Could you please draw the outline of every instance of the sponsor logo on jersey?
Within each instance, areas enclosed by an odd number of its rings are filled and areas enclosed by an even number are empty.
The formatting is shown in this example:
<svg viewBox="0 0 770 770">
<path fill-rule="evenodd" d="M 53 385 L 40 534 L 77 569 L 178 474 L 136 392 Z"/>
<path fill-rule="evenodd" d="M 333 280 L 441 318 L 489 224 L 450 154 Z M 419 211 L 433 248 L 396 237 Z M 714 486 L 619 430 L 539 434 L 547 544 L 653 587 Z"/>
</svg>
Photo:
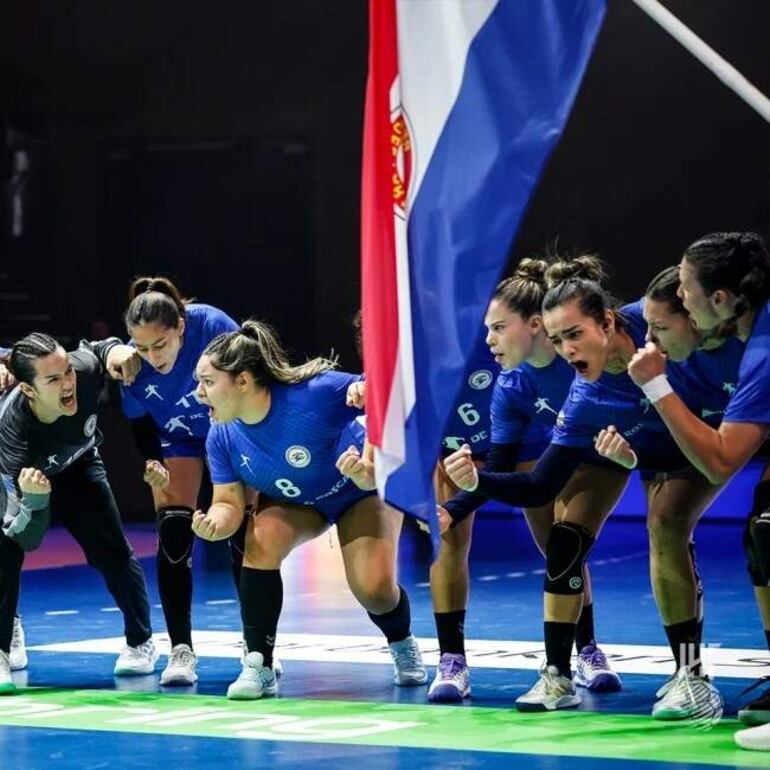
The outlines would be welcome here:
<svg viewBox="0 0 770 770">
<path fill-rule="evenodd" d="M 285 460 L 291 465 L 296 468 L 305 468 L 311 463 L 311 453 L 307 448 L 300 445 L 292 445 L 285 451 Z"/>
<path fill-rule="evenodd" d="M 246 467 L 249 472 L 252 472 L 251 465 L 251 458 L 247 455 L 241 454 L 241 463 L 240 467 Z"/>
<path fill-rule="evenodd" d="M 178 415 L 170 418 L 164 426 L 165 430 L 170 433 L 178 429 L 186 431 L 189 435 L 193 435 L 193 434 L 189 427 L 184 423 L 183 419 L 184 415 Z"/>
<path fill-rule="evenodd" d="M 721 388 L 731 396 L 735 393 L 736 387 L 735 383 L 725 382 Z"/>
<path fill-rule="evenodd" d="M 154 384 L 148 384 L 145 389 L 145 399 L 149 399 L 153 396 L 162 401 L 164 400 L 158 391 L 158 386 Z"/>
<path fill-rule="evenodd" d="M 494 377 L 492 372 L 488 370 L 477 370 L 471 374 L 468 380 L 470 387 L 476 390 L 483 390 L 488 388 L 492 384 Z"/>
<path fill-rule="evenodd" d="M 544 397 L 540 397 L 534 402 L 534 406 L 539 414 L 544 411 L 547 411 L 551 413 L 556 414 L 558 420 L 558 413 L 552 408 L 548 402 L 548 399 Z"/>
<path fill-rule="evenodd" d="M 84 425 L 84 434 L 88 437 L 93 436 L 95 432 L 97 423 L 97 417 L 94 413 L 93 415 L 89 416 Z"/>
<path fill-rule="evenodd" d="M 564 427 L 566 421 L 565 414 L 562 409 L 558 414 L 556 420 L 556 427 L 560 428 Z"/>
<path fill-rule="evenodd" d="M 202 402 L 197 392 L 197 387 L 186 394 L 178 400 L 175 404 L 176 406 L 180 406 L 188 410 L 191 406 L 191 400 L 199 405 L 203 403 Z"/>
</svg>

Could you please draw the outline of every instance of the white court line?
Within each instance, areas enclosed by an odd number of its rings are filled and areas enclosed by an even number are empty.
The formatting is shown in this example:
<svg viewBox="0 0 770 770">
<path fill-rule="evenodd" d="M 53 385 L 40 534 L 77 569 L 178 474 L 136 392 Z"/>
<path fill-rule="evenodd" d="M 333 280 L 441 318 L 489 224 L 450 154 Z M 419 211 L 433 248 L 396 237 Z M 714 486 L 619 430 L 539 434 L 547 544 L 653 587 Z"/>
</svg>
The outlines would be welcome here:
<svg viewBox="0 0 770 770">
<path fill-rule="evenodd" d="M 79 611 L 75 610 L 59 610 L 57 611 L 49 611 L 45 612 L 45 615 L 52 616 L 72 615 L 79 614 Z"/>
<path fill-rule="evenodd" d="M 358 635 L 290 634 L 279 634 L 276 650 L 282 660 L 393 665 L 389 651 L 382 637 Z M 470 667 L 483 668 L 538 670 L 544 656 L 542 641 L 469 640 L 466 645 Z M 703 653 L 707 669 L 714 678 L 755 678 L 770 675 L 770 655 L 765 651 L 757 649 L 706 647 Z M 602 648 L 616 671 L 620 673 L 646 674 L 667 677 L 673 673 L 673 660 L 667 646 L 603 644 Z M 200 631 L 192 633 L 197 656 L 204 657 L 239 659 L 241 655 L 241 633 L 234 631 Z M 119 653 L 125 643 L 122 636 L 34 646 L 31 650 L 71 653 Z M 420 638 L 419 642 L 426 665 L 437 665 L 438 650 L 435 638 Z M 168 636 L 158 633 L 154 638 L 164 652 L 169 649 Z"/>
</svg>

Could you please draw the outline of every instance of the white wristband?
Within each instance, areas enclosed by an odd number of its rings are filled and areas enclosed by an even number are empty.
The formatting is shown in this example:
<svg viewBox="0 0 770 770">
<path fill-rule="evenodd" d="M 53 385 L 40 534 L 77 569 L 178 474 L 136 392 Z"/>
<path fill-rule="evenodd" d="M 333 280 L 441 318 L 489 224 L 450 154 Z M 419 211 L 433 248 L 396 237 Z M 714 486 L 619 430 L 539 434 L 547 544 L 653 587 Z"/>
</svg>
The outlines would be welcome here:
<svg viewBox="0 0 770 770">
<path fill-rule="evenodd" d="M 641 386 L 643 392 L 652 405 L 661 399 L 674 392 L 665 374 L 656 375 L 652 380 Z"/>
</svg>

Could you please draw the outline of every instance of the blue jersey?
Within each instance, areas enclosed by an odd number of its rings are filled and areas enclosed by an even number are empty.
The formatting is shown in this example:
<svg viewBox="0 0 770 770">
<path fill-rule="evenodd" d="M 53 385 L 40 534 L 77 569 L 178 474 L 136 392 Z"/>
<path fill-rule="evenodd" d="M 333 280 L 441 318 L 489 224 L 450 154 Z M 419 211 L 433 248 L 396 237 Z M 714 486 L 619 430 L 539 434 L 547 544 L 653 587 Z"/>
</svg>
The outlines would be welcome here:
<svg viewBox="0 0 770 770">
<path fill-rule="evenodd" d="M 661 446 L 660 441 L 672 441 L 666 427 L 654 408 L 626 372 L 615 374 L 603 372 L 597 381 L 589 382 L 576 377 L 557 420 L 553 436 L 553 443 L 574 447 L 592 447 L 596 436 L 601 429 L 613 424 L 627 440 L 635 451 L 650 452 Z M 644 347 L 647 327 L 642 314 L 642 301 L 623 306 L 620 312 L 626 323 L 625 329 L 638 348 Z"/>
<path fill-rule="evenodd" d="M 311 506 L 333 521 L 352 506 L 358 500 L 371 493 L 360 490 L 348 479 L 342 476 L 335 466 L 338 456 L 353 443 L 360 451 L 363 447 L 364 433 L 359 410 L 346 406 L 345 401 L 348 386 L 360 378 L 356 375 L 338 372 L 325 372 L 299 384 L 287 385 L 276 384 L 270 387 L 270 408 L 265 418 L 257 424 L 249 425 L 239 420 L 221 424 L 213 423 L 205 445 L 213 484 L 243 483 L 274 499 Z"/>
<path fill-rule="evenodd" d="M 486 453 L 490 439 L 490 408 L 494 383 L 499 367 L 486 344 L 478 345 L 466 368 L 464 385 L 452 410 L 444 432 L 442 447 L 445 453 L 459 450 L 463 444 L 471 445 L 473 456 L 480 456 Z"/>
<path fill-rule="evenodd" d="M 548 366 L 537 368 L 525 362 L 514 369 L 502 372 L 497 379 L 492 399 L 491 412 L 492 416 L 491 441 L 496 444 L 522 444 L 518 455 L 522 461 L 538 458 L 550 441 L 552 432 L 560 410 L 575 377 L 574 369 L 561 356 L 556 356 Z"/>
<path fill-rule="evenodd" d="M 195 455 L 202 456 L 204 442 L 209 429 L 208 407 L 201 403 L 196 395 L 197 383 L 194 378 L 195 367 L 203 351 L 210 341 L 221 333 L 234 331 L 239 328 L 235 321 L 221 310 L 205 304 L 189 304 L 186 308 L 185 328 L 183 343 L 173 367 L 167 374 L 160 373 L 144 360 L 137 379 L 129 386 L 121 386 L 123 412 L 131 420 L 150 414 L 156 424 L 164 456 L 191 453 L 176 451 L 182 447 L 193 447 Z"/>
<path fill-rule="evenodd" d="M 744 354 L 740 364 L 737 386 L 724 415 L 724 422 L 743 422 L 770 425 L 770 301 L 757 310 L 751 335 L 747 341 Z"/>
<path fill-rule="evenodd" d="M 741 360 L 744 353 L 745 344 L 735 337 L 727 340 L 718 348 L 709 351 L 697 350 L 682 362 L 667 362 L 667 374 L 671 385 L 690 410 L 704 421 L 715 427 L 721 423 L 725 411 L 736 388 Z"/>
</svg>

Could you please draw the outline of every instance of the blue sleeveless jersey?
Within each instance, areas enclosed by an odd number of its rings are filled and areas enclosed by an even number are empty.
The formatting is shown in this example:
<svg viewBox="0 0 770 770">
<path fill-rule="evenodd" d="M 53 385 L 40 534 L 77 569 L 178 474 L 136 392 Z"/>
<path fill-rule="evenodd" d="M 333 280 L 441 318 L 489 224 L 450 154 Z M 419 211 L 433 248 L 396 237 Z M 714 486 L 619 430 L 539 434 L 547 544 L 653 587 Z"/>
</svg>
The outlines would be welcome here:
<svg viewBox="0 0 770 770">
<path fill-rule="evenodd" d="M 260 423 L 249 425 L 239 420 L 221 424 L 213 422 L 206 443 L 206 449 L 212 482 L 217 485 L 241 482 L 275 500 L 312 507 L 333 522 L 356 502 L 373 493 L 360 490 L 336 469 L 335 464 L 340 454 L 352 444 L 362 451 L 365 433 L 359 410 L 345 406 L 347 387 L 360 376 L 337 372 L 324 372 L 302 383 L 291 385 L 274 385 L 270 386 L 271 401 L 268 414 Z"/>
<path fill-rule="evenodd" d="M 201 403 L 196 396 L 197 383 L 193 376 L 198 361 L 207 344 L 221 333 L 234 331 L 239 328 L 235 321 L 222 311 L 209 305 L 192 303 L 186 307 L 186 319 L 183 343 L 172 370 L 166 374 L 160 373 L 145 361 L 136 380 L 128 387 L 121 385 L 122 411 L 131 420 L 150 414 L 156 424 L 164 457 L 187 456 L 202 457 L 205 451 L 204 444 L 209 428 L 208 407 Z"/>
</svg>

